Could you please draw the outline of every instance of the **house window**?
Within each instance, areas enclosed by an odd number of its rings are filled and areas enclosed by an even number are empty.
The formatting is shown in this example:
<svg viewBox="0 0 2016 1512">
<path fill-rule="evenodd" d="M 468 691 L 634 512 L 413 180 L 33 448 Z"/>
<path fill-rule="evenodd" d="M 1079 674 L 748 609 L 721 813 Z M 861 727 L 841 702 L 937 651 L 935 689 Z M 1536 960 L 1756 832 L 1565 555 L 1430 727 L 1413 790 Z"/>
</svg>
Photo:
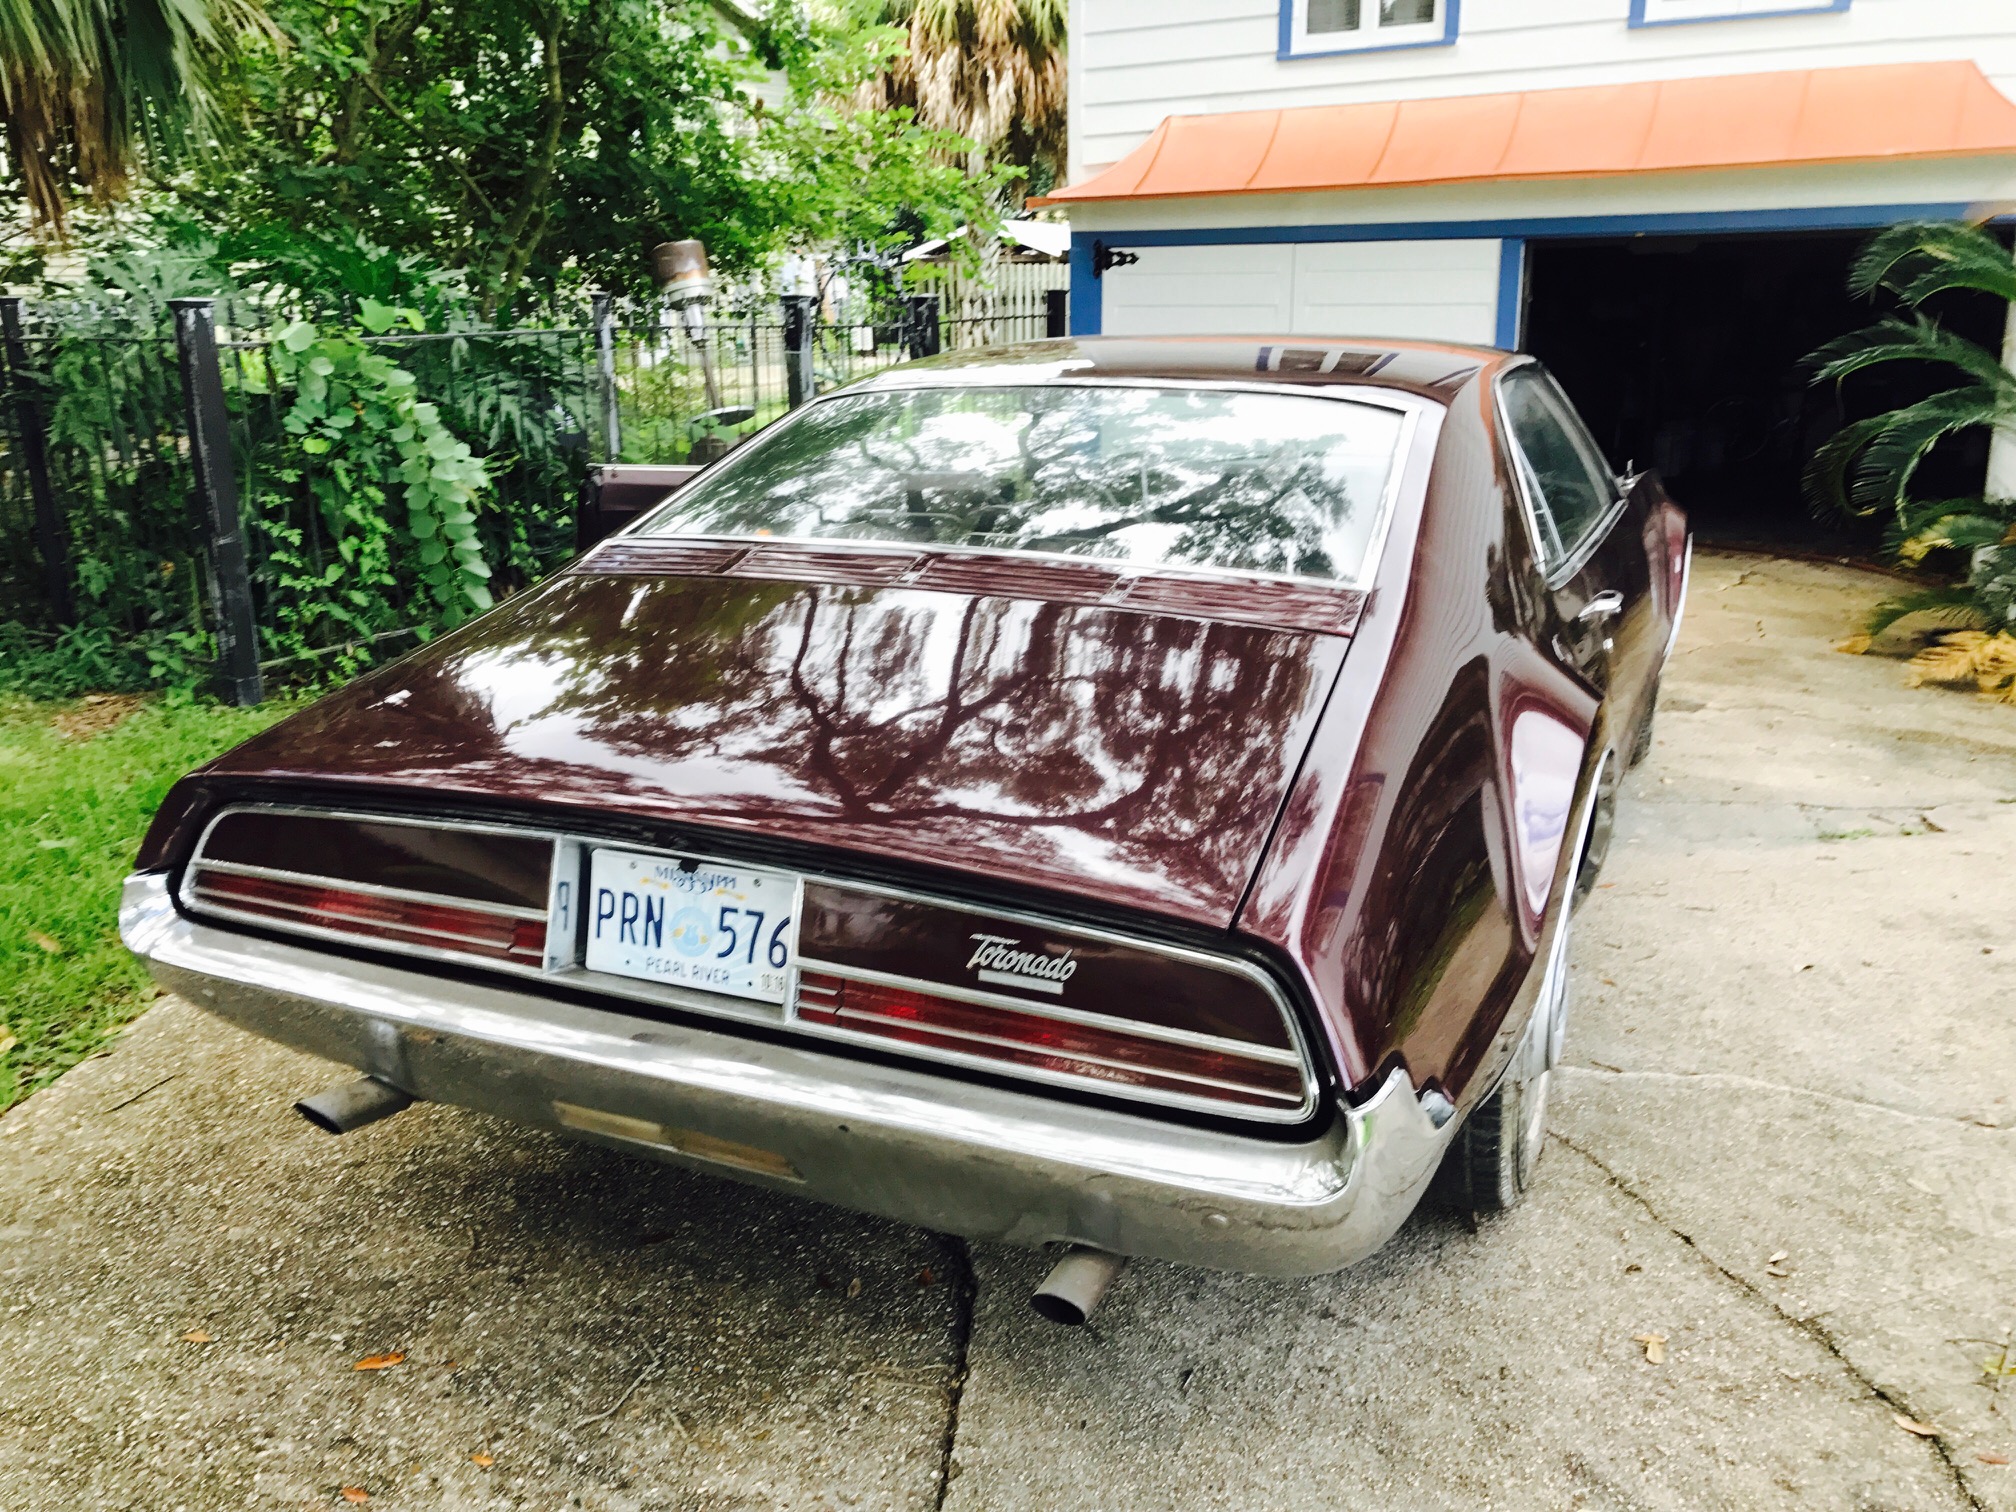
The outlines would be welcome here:
<svg viewBox="0 0 2016 1512">
<path fill-rule="evenodd" d="M 1641 27 L 1847 11 L 1852 0 L 1631 0 L 1630 25 Z"/>
<path fill-rule="evenodd" d="M 1455 41 L 1460 0 L 1282 0 L 1280 55 L 1284 58 L 1403 47 L 1442 45 Z"/>
</svg>

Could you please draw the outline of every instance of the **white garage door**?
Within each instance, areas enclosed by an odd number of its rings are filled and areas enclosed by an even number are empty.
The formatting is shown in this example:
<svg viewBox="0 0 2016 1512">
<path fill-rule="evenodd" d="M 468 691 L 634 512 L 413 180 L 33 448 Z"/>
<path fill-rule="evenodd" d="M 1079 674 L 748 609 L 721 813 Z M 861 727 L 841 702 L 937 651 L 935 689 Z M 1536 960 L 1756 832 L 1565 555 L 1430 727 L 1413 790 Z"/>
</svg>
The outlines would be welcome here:
<svg viewBox="0 0 2016 1512">
<path fill-rule="evenodd" d="M 1501 244 L 1495 239 L 1137 247 L 1138 263 L 1108 270 L 1101 281 L 1102 330 L 1109 334 L 1276 334 L 1408 337 L 1489 344 L 1496 339 Z"/>
</svg>

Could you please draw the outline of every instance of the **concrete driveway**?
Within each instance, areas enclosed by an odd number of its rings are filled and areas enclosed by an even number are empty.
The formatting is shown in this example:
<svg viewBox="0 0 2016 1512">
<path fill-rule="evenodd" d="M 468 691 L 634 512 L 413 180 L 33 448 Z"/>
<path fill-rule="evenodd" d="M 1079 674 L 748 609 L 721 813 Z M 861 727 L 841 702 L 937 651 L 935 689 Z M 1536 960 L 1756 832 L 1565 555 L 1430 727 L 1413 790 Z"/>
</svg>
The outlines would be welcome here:
<svg viewBox="0 0 2016 1512">
<path fill-rule="evenodd" d="M 1828 651 L 1886 584 L 1840 568 L 1704 553 L 1652 760 L 1634 775 L 1611 869 L 1577 929 L 1577 1012 L 1540 1183 L 1523 1209 L 1474 1233 L 1446 1213 L 1422 1213 L 1381 1257 L 1343 1276 L 1287 1284 L 1138 1264 L 1088 1331 L 1055 1330 L 1025 1310 L 1043 1261 L 741 1189 L 433 1106 L 336 1141 L 292 1118 L 287 1103 L 340 1074 L 163 1000 L 117 1046 L 0 1121 L 0 1509 L 469 1508 L 705 1509 L 1676 1508 L 2016 1509 L 2015 1372 L 1992 1378 L 2016 1315 L 2016 711 L 1906 687 L 1897 665 Z"/>
</svg>

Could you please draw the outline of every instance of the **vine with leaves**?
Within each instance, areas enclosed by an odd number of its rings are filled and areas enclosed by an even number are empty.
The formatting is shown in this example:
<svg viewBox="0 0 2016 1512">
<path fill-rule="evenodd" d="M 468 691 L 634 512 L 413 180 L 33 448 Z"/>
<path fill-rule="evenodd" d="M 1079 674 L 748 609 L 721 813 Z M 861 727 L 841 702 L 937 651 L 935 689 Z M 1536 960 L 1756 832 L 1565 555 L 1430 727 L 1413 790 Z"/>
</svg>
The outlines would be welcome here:
<svg viewBox="0 0 2016 1512">
<path fill-rule="evenodd" d="M 400 327 L 418 332 L 424 324 L 417 312 L 367 299 L 361 301 L 358 331 L 296 320 L 276 330 L 265 352 L 271 379 L 248 375 L 247 390 L 282 397 L 281 426 L 293 457 L 283 457 L 254 496 L 255 515 L 268 541 L 267 577 L 273 607 L 271 639 L 283 656 L 345 641 L 360 646 L 409 626 L 423 636 L 491 607 L 490 568 L 478 530 L 478 512 L 492 489 L 489 469 L 443 421 L 438 406 L 422 399 L 416 377 L 366 338 Z M 311 497 L 326 551 L 314 552 L 298 513 L 286 506 L 295 487 Z"/>
</svg>

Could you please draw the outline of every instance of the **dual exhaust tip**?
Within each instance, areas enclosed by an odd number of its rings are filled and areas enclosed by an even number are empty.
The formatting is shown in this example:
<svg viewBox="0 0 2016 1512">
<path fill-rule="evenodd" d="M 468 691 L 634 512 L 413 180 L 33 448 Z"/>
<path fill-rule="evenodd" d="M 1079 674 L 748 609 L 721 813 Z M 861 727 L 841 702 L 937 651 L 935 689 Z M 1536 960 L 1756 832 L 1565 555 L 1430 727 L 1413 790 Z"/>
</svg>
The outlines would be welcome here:
<svg viewBox="0 0 2016 1512">
<path fill-rule="evenodd" d="M 1086 1246 L 1073 1245 L 1062 1256 L 1030 1297 L 1031 1308 L 1044 1319 L 1065 1326 L 1081 1326 L 1089 1320 L 1110 1286 L 1127 1264 L 1126 1257 Z M 332 1136 L 344 1134 L 400 1113 L 415 1101 L 413 1096 L 373 1076 L 364 1076 L 295 1103 L 295 1110 L 310 1123 Z"/>
</svg>

